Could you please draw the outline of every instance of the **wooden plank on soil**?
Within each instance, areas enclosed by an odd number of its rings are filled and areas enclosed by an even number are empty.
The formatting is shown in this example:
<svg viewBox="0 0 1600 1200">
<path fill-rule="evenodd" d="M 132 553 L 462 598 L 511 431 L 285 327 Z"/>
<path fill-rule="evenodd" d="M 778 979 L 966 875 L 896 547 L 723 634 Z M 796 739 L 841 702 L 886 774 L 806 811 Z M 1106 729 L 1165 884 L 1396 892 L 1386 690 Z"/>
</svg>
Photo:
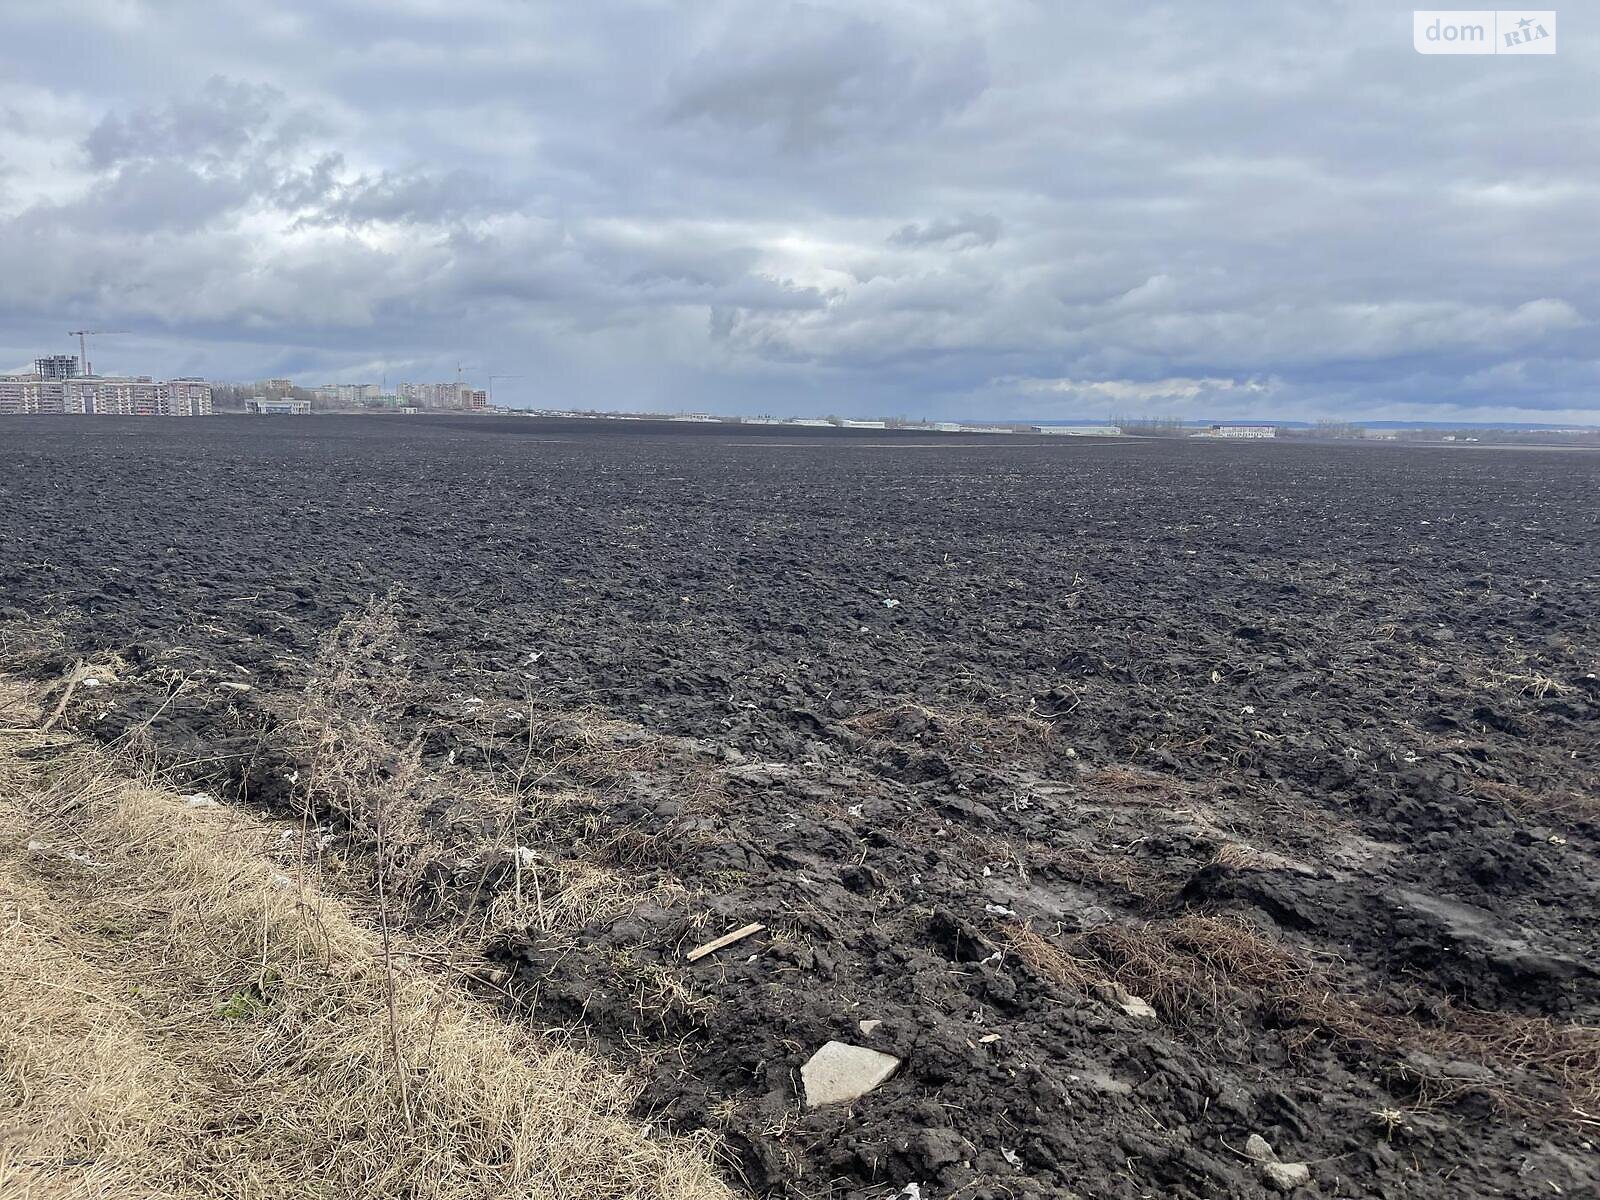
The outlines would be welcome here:
<svg viewBox="0 0 1600 1200">
<path fill-rule="evenodd" d="M 764 929 L 764 923 L 751 923 L 688 951 L 685 956 L 690 963 L 695 961 Z"/>
</svg>

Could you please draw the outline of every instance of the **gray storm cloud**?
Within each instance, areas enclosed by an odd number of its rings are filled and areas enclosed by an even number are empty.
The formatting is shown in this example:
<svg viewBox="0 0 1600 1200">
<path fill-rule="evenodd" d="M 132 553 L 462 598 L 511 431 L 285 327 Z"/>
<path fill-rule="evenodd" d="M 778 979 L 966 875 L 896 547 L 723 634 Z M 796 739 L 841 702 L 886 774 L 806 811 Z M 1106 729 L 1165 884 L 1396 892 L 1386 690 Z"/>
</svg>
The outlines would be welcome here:
<svg viewBox="0 0 1600 1200">
<path fill-rule="evenodd" d="M 1203 415 L 1600 421 L 1597 295 L 1595 116 L 1588 95 L 1600 42 L 1572 20 L 1557 55 L 1535 59 L 1421 57 L 1411 50 L 1409 14 L 1372 0 L 1327 6 L 1001 3 L 745 4 L 333 2 L 272 4 L 76 0 L 62 8 L 10 15 L 0 65 L 0 368 L 20 365 L 86 323 L 131 331 L 99 352 L 103 366 L 241 379 L 288 373 L 306 381 L 451 374 L 462 360 L 521 377 L 496 393 L 523 403 L 917 415 L 1102 416 L 1110 408 Z M 74 70 L 60 69 L 61 23 L 73 28 Z"/>
</svg>

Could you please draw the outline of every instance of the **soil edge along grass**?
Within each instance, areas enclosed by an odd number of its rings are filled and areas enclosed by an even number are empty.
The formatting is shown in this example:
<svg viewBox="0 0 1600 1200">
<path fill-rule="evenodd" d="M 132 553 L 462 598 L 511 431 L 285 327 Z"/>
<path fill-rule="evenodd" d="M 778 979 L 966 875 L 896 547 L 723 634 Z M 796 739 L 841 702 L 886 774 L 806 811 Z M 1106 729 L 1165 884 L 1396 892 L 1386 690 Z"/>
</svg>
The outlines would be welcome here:
<svg viewBox="0 0 1600 1200">
<path fill-rule="evenodd" d="M 516 1197 L 719 1200 L 730 1195 L 709 1160 L 709 1143 L 652 1136 L 623 1117 L 634 1094 L 628 1082 L 582 1054 L 523 1035 L 444 980 L 407 966 L 395 967 L 392 1008 L 379 936 L 344 905 L 319 893 L 282 860 L 282 833 L 235 810 L 138 784 L 116 775 L 102 755 L 56 732 L 17 686 L 0 683 L 0 1192 L 5 1198 L 250 1196 L 463 1198 Z"/>
</svg>

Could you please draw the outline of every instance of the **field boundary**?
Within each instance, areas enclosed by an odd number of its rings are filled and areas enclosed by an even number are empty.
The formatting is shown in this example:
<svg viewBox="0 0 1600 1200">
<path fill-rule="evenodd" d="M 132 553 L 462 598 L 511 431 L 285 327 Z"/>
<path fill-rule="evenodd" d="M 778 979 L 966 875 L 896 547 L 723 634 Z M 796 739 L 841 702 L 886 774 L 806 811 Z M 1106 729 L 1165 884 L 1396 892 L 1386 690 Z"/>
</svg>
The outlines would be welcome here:
<svg viewBox="0 0 1600 1200">
<path fill-rule="evenodd" d="M 446 1199 L 502 1196 L 718 1200 L 732 1195 L 717 1175 L 712 1139 L 655 1136 L 628 1120 L 635 1084 L 575 1049 L 529 1036 L 412 958 L 386 964 L 379 935 L 348 906 L 320 892 L 301 867 L 292 827 L 264 822 L 202 794 L 183 796 L 129 778 L 102 752 L 51 729 L 24 686 L 0 680 L 0 943 L 0 1195 L 19 1200 L 228 1195 Z"/>
</svg>

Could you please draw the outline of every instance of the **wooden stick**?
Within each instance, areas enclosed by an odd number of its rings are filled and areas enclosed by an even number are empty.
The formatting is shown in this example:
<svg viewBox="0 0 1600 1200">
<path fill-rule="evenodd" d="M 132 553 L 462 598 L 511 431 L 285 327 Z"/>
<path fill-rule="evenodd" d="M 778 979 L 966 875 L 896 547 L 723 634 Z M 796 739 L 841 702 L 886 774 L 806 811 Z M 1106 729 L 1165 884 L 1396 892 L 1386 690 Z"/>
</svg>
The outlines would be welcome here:
<svg viewBox="0 0 1600 1200">
<path fill-rule="evenodd" d="M 49 717 L 40 728 L 40 732 L 48 732 L 56 723 L 60 719 L 73 696 L 79 683 L 85 676 L 83 659 L 78 659 L 72 672 L 65 692 Z"/>
<path fill-rule="evenodd" d="M 716 951 L 743 939 L 766 928 L 762 923 L 751 923 L 691 950 L 685 954 L 687 961 L 694 962 Z"/>
</svg>

